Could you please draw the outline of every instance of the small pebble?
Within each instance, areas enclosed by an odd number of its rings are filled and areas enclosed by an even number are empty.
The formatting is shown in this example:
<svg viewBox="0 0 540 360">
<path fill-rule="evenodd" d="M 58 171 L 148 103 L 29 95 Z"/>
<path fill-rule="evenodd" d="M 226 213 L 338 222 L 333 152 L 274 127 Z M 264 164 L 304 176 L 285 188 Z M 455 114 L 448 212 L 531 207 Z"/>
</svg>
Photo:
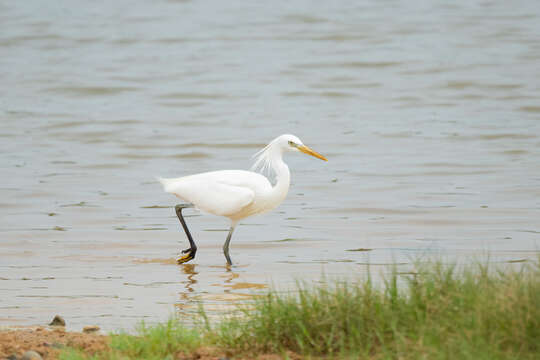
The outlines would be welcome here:
<svg viewBox="0 0 540 360">
<path fill-rule="evenodd" d="M 52 326 L 64 326 L 66 325 L 65 321 L 60 315 L 56 315 L 53 319 L 49 325 Z"/>
<path fill-rule="evenodd" d="M 89 326 L 85 326 L 83 329 L 83 333 L 91 333 L 96 332 L 100 330 L 100 327 L 95 325 L 91 325 Z"/>
<path fill-rule="evenodd" d="M 21 358 L 21 360 L 42 360 L 42 358 L 39 353 L 38 353 L 34 351 L 26 351 Z"/>
</svg>

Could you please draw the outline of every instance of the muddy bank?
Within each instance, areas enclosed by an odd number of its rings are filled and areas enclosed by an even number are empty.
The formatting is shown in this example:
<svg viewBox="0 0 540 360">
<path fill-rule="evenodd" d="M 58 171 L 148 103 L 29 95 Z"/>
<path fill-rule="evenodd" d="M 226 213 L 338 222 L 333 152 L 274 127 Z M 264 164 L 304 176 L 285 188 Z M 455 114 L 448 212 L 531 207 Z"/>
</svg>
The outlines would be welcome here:
<svg viewBox="0 0 540 360">
<path fill-rule="evenodd" d="M 93 354 L 108 349 L 109 340 L 109 336 L 93 333 L 68 332 L 62 327 L 39 327 L 17 327 L 0 329 L 0 359 L 18 359 L 22 358 L 23 354 L 28 351 L 35 351 L 44 359 L 57 359 L 61 351 L 67 347 L 79 348 L 88 354 Z"/>
<path fill-rule="evenodd" d="M 0 328 L 0 359 L 20 360 L 27 351 L 35 351 L 45 360 L 52 360 L 59 359 L 60 353 L 68 347 L 82 350 L 87 355 L 94 355 L 109 350 L 110 338 L 108 335 L 80 332 L 66 332 L 63 327 L 40 327 L 9 327 Z M 209 360 L 228 359 L 231 355 L 223 351 L 210 347 L 201 347 L 188 354 L 181 353 L 177 354 L 176 359 L 188 359 Z M 257 356 L 258 359 L 269 360 L 277 360 L 283 357 L 276 354 L 266 354 Z M 300 359 L 298 354 L 288 353 L 289 358 L 294 359 Z M 234 356 L 238 359 L 250 359 L 245 355 L 241 357 Z"/>
</svg>

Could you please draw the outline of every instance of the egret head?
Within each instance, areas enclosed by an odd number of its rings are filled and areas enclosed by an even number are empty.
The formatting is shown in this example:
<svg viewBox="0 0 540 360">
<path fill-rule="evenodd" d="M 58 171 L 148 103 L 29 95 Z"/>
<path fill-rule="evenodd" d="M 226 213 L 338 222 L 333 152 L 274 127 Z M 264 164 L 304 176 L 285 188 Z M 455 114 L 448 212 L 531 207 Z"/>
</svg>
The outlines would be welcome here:
<svg viewBox="0 0 540 360">
<path fill-rule="evenodd" d="M 299 138 L 293 135 L 287 134 L 278 137 L 273 140 L 264 148 L 259 151 L 254 155 L 255 161 L 251 169 L 254 171 L 259 170 L 263 173 L 273 168 L 278 160 L 280 160 L 285 151 L 297 151 L 305 153 L 326 161 L 328 160 L 325 157 L 303 144 Z"/>
<path fill-rule="evenodd" d="M 297 137 L 293 135 L 283 135 L 279 138 L 283 138 L 283 144 L 285 145 L 285 149 L 289 151 L 299 151 L 309 155 L 313 156 L 322 160 L 327 161 L 325 157 L 302 143 L 302 141 Z M 286 146 L 285 144 L 286 141 Z"/>
</svg>

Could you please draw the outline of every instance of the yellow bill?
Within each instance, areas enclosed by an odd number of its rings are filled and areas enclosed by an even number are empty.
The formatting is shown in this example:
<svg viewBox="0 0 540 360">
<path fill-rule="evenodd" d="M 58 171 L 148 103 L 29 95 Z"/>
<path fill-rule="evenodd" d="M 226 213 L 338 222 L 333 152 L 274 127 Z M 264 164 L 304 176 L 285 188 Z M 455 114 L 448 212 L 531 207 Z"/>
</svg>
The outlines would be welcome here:
<svg viewBox="0 0 540 360">
<path fill-rule="evenodd" d="M 303 145 L 298 146 L 298 148 L 301 152 L 302 152 L 320 159 L 326 161 L 328 161 L 324 156 L 318 153 L 307 146 Z"/>
</svg>

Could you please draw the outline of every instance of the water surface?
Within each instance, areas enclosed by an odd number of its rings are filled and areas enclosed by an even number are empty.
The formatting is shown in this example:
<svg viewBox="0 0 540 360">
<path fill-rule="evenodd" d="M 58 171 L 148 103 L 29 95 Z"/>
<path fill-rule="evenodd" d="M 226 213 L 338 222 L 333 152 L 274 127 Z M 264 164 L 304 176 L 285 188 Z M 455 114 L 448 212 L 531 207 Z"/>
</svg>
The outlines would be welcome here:
<svg viewBox="0 0 540 360">
<path fill-rule="evenodd" d="M 44 324 L 59 312 L 73 329 L 96 323 L 106 329 L 130 328 L 141 319 L 151 322 L 166 319 L 171 313 L 193 314 L 201 302 L 215 316 L 270 286 L 286 288 L 299 279 L 318 280 L 323 272 L 327 276 L 352 276 L 396 262 L 406 269 L 414 259 L 433 256 L 453 260 L 488 256 L 491 262 L 527 261 L 538 257 L 540 224 L 540 11 L 537 1 L 496 2 L 387 1 L 316 3 L 298 1 L 285 4 L 208 1 L 77 1 L 50 3 L 1 1 L 0 6 L 0 268 L 0 324 Z M 245 220 L 236 231 L 230 253 L 237 266 L 227 270 L 221 249 L 229 224 L 223 219 L 190 211 L 188 221 L 199 247 L 196 259 L 188 265 L 176 266 L 173 259 L 188 245 L 172 209 L 176 198 L 163 192 L 153 176 L 171 177 L 224 168 L 249 168 L 251 155 L 277 135 L 291 132 L 331 160 L 327 163 L 293 153 L 285 159 L 292 171 L 292 185 L 287 200 L 273 213 Z"/>
</svg>

